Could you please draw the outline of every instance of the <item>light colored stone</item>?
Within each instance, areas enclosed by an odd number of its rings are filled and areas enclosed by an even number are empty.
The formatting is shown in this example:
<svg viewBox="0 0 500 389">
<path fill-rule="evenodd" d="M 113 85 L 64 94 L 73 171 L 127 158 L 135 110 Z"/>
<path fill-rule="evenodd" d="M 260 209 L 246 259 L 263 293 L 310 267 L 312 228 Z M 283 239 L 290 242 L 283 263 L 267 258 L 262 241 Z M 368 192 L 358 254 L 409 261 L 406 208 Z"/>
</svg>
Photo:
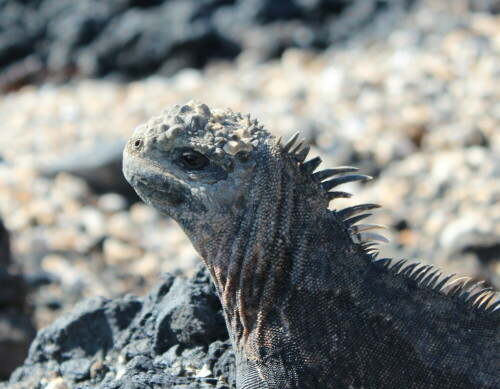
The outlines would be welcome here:
<svg viewBox="0 0 500 389">
<path fill-rule="evenodd" d="M 58 377 L 48 383 L 47 386 L 44 387 L 44 389 L 69 389 L 69 385 L 67 383 L 62 377 Z"/>
<path fill-rule="evenodd" d="M 125 209 L 127 205 L 127 201 L 122 195 L 115 193 L 108 193 L 103 195 L 99 196 L 97 203 L 97 206 L 101 209 L 106 212 L 111 212 L 109 213 L 121 211 Z"/>
<path fill-rule="evenodd" d="M 103 249 L 106 262 L 111 265 L 115 265 L 124 262 L 128 262 L 136 260 L 143 255 L 143 251 L 139 248 L 123 242 L 113 238 L 107 238 L 104 242 Z"/>
<path fill-rule="evenodd" d="M 80 214 L 81 218 L 82 225 L 89 234 L 94 237 L 102 237 L 106 232 L 104 215 L 96 208 L 87 206 L 82 209 Z"/>
<path fill-rule="evenodd" d="M 131 269 L 135 274 L 146 277 L 159 274 L 161 271 L 161 260 L 155 255 L 150 253 L 146 253 L 145 255 L 132 262 Z"/>
<path fill-rule="evenodd" d="M 138 227 L 131 222 L 131 218 L 128 212 L 124 211 L 117 213 L 110 216 L 107 222 L 107 230 L 108 234 L 116 238 L 126 241 L 131 241 L 136 239 L 139 235 L 139 231 Z"/>
</svg>

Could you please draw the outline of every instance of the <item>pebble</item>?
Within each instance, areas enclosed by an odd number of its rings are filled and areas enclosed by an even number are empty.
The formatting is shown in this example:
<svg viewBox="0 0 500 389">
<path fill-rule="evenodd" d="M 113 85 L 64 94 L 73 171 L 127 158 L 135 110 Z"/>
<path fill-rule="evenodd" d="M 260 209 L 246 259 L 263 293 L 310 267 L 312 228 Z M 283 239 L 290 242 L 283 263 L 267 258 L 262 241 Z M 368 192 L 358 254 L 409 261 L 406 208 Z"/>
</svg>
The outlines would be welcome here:
<svg viewBox="0 0 500 389">
<path fill-rule="evenodd" d="M 458 245 L 461 238 L 469 234 L 483 230 L 483 222 L 479 215 L 474 213 L 469 213 L 471 214 L 466 214 L 455 220 L 453 222 L 447 223 L 445 227 L 441 232 L 439 236 L 439 242 L 441 246 L 447 249 L 452 249 Z"/>
<path fill-rule="evenodd" d="M 115 193 L 109 193 L 99 196 L 97 203 L 98 208 L 105 212 L 111 213 L 120 211 L 124 210 L 127 206 L 127 201 L 122 195 Z"/>
<path fill-rule="evenodd" d="M 138 258 L 143 254 L 141 249 L 113 238 L 106 238 L 103 245 L 104 256 L 107 263 L 111 265 L 115 265 L 127 261 L 132 261 Z"/>
<path fill-rule="evenodd" d="M 107 221 L 107 233 L 112 236 L 118 239 L 125 241 L 136 241 L 140 234 L 139 230 L 136 226 L 132 224 L 131 219 L 129 213 L 125 211 L 121 211 L 110 216 Z"/>
<path fill-rule="evenodd" d="M 51 381 L 47 384 L 44 389 L 69 389 L 69 387 L 65 380 L 61 377 L 58 377 Z"/>
<path fill-rule="evenodd" d="M 106 219 L 103 213 L 97 209 L 91 206 L 87 206 L 82 208 L 81 213 L 81 222 L 85 232 L 87 232 L 91 237 L 99 238 L 104 236 L 106 232 Z"/>
</svg>

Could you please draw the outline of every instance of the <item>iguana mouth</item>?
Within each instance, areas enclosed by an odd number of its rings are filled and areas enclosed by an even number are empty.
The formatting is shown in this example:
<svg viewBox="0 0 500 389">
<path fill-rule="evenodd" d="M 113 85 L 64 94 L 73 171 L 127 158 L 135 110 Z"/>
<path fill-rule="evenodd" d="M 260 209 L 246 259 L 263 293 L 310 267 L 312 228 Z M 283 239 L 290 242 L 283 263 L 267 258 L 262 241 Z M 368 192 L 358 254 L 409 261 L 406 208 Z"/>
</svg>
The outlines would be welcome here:
<svg viewBox="0 0 500 389">
<path fill-rule="evenodd" d="M 159 173 L 150 170 L 146 171 L 139 169 L 142 165 L 137 158 L 125 153 L 123 162 L 124 170 L 124 174 L 126 178 L 136 189 L 139 195 L 146 203 L 150 202 L 167 212 L 169 207 L 176 206 L 184 202 L 189 194 L 189 190 L 185 189 L 176 177 Z"/>
<path fill-rule="evenodd" d="M 178 185 L 173 184 L 168 180 L 162 180 L 161 184 L 156 181 L 152 181 L 142 178 L 138 178 L 136 186 L 144 197 L 154 201 L 164 207 L 165 205 L 170 206 L 178 206 L 186 200 L 186 190 L 184 190 Z"/>
</svg>

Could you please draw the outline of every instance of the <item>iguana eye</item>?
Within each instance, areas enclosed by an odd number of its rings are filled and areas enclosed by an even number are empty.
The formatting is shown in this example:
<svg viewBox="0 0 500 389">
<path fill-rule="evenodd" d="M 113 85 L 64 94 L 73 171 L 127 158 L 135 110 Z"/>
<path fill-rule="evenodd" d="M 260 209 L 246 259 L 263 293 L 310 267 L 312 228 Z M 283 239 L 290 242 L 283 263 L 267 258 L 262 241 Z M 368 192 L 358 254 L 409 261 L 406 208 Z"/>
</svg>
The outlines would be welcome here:
<svg viewBox="0 0 500 389">
<path fill-rule="evenodd" d="M 209 165 L 209 159 L 202 154 L 192 150 L 184 151 L 181 156 L 181 160 L 185 166 L 189 169 L 194 170 L 200 170 Z"/>
</svg>

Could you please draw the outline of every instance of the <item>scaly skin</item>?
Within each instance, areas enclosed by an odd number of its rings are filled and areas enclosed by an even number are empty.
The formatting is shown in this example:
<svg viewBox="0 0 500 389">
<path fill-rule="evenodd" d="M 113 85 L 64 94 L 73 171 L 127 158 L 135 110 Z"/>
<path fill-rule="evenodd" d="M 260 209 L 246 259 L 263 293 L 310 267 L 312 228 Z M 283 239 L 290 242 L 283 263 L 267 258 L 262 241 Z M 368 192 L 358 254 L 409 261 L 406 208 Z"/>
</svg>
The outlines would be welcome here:
<svg viewBox="0 0 500 389">
<path fill-rule="evenodd" d="M 178 222 L 202 257 L 218 292 L 237 359 L 237 388 L 500 388 L 500 344 L 498 304 L 490 305 L 493 294 L 472 288 L 462 281 L 446 293 L 441 288 L 446 284 L 431 267 L 393 265 L 387 260 L 376 260 L 368 248 L 370 239 L 382 239 L 377 235 L 364 232 L 370 225 L 358 226 L 355 214 L 375 206 L 335 211 L 328 210 L 329 199 L 348 196 L 342 192 L 328 192 L 333 186 L 367 177 L 343 174 L 355 170 L 351 168 L 313 173 L 320 159 L 303 162 L 308 151 L 291 150 L 290 143 L 284 146 L 255 121 L 230 111 L 212 110 L 202 104 L 189 103 L 181 107 L 176 106 L 136 129 L 124 151 L 124 174 L 144 201 Z M 320 183 L 329 176 L 334 176 L 333 180 Z"/>
</svg>

